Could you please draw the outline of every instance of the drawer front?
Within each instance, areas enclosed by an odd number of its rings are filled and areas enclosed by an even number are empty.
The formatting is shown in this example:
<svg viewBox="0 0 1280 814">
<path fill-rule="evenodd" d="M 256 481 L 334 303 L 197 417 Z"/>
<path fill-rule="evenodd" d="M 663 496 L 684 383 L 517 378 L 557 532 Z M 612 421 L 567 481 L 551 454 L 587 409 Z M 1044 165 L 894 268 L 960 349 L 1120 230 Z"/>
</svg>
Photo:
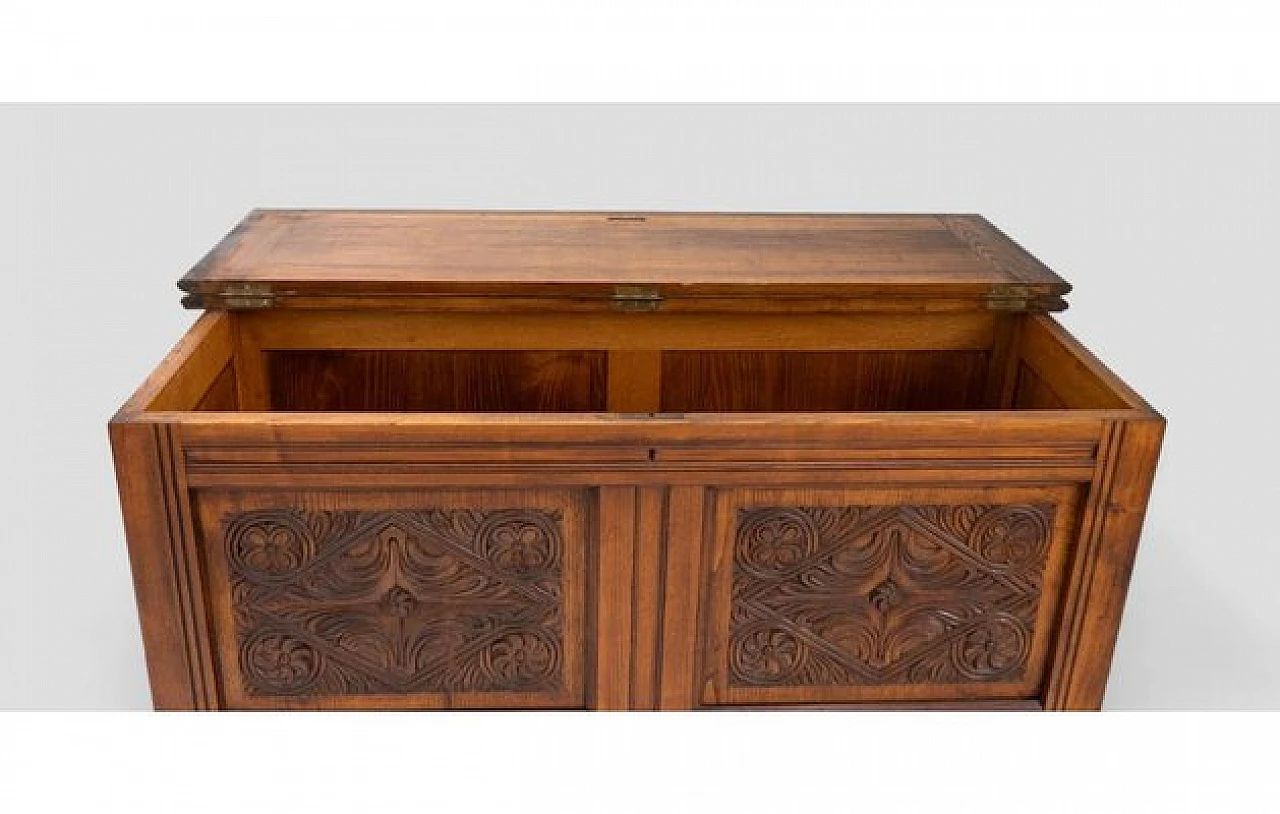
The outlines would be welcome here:
<svg viewBox="0 0 1280 814">
<path fill-rule="evenodd" d="M 703 704 L 838 703 L 1035 699 L 1040 695 L 1077 515 L 1078 486 L 965 488 L 727 490 L 716 493 L 710 538 L 713 564 L 706 583 Z"/>
<path fill-rule="evenodd" d="M 581 490 L 439 491 L 402 492 L 199 492 L 197 507 L 222 705 L 227 708 L 496 708 L 584 706 L 587 493 Z"/>
</svg>

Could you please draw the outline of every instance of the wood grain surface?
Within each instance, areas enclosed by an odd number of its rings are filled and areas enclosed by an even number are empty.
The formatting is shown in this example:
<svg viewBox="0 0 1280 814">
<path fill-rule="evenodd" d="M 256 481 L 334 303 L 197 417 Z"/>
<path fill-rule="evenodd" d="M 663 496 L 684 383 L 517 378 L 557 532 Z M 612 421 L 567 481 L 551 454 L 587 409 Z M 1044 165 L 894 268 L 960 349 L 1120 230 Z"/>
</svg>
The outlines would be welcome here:
<svg viewBox="0 0 1280 814">
<path fill-rule="evenodd" d="M 157 709 L 713 709 L 717 708 L 1096 709 L 1101 706 L 1165 420 L 1045 311 L 1059 306 L 1069 286 L 979 216 L 255 211 L 181 282 L 193 305 L 210 307 L 111 421 L 110 434 L 154 700 Z"/>
<path fill-rule="evenodd" d="M 182 289 L 196 295 L 191 305 L 218 304 L 223 293 L 267 286 L 279 307 L 320 307 L 327 298 L 342 307 L 377 302 L 359 297 L 461 298 L 474 297 L 606 299 L 620 286 L 652 286 L 663 301 L 716 297 L 826 297 L 864 300 L 969 298 L 975 302 L 1003 286 L 1019 286 L 1028 294 L 1052 298 L 1066 293 L 1071 286 L 978 215 L 591 213 L 258 210 L 253 212 L 179 282 Z"/>
</svg>

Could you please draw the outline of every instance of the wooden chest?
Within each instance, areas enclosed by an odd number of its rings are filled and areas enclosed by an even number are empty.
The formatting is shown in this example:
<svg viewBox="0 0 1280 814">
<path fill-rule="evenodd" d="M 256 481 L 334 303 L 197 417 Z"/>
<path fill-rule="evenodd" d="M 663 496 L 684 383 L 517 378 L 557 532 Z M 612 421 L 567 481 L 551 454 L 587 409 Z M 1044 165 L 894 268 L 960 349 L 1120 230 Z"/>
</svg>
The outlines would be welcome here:
<svg viewBox="0 0 1280 814">
<path fill-rule="evenodd" d="M 181 281 L 186 306 L 206 311 L 109 425 L 155 706 L 162 709 L 447 708 L 686 709 L 801 706 L 1092 709 L 1100 706 L 1165 422 L 1050 316 L 1071 287 L 979 216 L 254 211 Z"/>
</svg>

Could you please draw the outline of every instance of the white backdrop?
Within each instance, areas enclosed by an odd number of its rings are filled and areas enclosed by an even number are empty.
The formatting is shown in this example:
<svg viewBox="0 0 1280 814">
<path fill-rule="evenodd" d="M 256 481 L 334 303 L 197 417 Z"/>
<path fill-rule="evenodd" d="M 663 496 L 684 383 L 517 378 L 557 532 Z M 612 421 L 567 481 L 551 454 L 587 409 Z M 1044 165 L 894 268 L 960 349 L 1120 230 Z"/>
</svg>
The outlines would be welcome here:
<svg viewBox="0 0 1280 814">
<path fill-rule="evenodd" d="M 1280 708 L 1280 527 L 1269 516 L 1280 497 L 1278 423 L 1271 419 L 1277 349 L 1270 312 L 1279 289 L 1273 236 L 1280 224 L 1280 107 L 406 107 L 0 108 L 0 428 L 0 707 L 147 707 L 150 702 L 105 430 L 105 421 L 192 321 L 172 283 L 249 209 L 256 206 L 981 212 L 1077 286 L 1062 321 L 1166 415 L 1170 424 L 1108 691 L 1107 708 Z"/>
</svg>

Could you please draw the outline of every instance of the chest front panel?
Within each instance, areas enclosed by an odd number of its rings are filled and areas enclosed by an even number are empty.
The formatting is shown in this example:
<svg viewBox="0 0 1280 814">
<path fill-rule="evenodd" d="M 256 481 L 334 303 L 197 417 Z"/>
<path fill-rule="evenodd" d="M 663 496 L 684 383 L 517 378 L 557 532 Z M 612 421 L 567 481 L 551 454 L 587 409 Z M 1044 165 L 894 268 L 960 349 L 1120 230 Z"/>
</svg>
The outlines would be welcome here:
<svg viewBox="0 0 1280 814">
<path fill-rule="evenodd" d="M 583 632 L 586 546 L 582 496 L 571 492 L 455 493 L 443 491 L 362 496 L 345 493 L 282 493 L 269 497 L 206 493 L 201 500 L 201 528 L 210 578 L 217 652 L 227 705 L 232 708 L 385 706 L 426 707 L 582 706 Z"/>
<path fill-rule="evenodd" d="M 719 494 L 714 512 L 714 568 L 709 575 L 704 658 L 709 679 L 701 700 L 708 704 L 799 702 L 860 703 L 893 699 L 940 700 L 959 698 L 1013 700 L 1038 698 L 1077 515 L 1076 487 L 1038 488 L 965 489 L 731 490 Z"/>
</svg>

